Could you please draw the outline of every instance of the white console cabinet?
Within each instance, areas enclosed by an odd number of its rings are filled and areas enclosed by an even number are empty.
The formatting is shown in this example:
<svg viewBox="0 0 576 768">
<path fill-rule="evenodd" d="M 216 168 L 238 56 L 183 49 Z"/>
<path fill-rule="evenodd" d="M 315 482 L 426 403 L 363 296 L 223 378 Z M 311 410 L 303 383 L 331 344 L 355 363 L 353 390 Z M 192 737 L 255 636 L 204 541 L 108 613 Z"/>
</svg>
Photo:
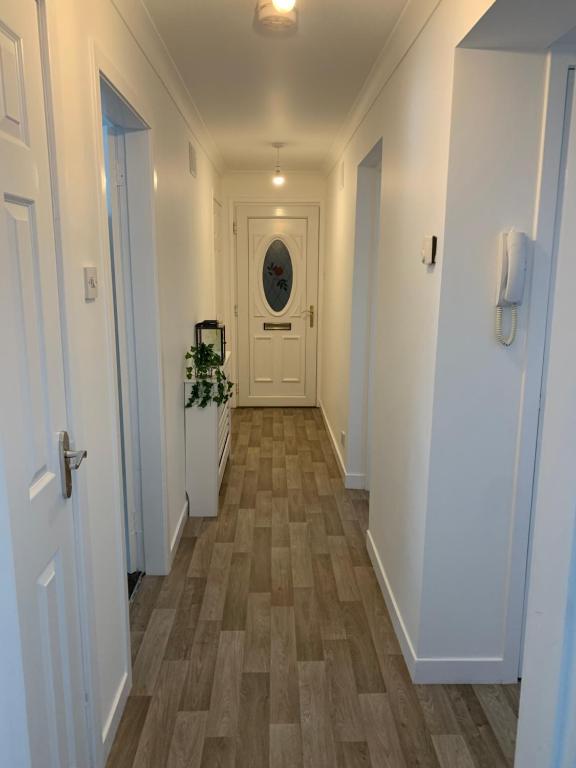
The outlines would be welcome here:
<svg viewBox="0 0 576 768">
<path fill-rule="evenodd" d="M 189 502 L 189 515 L 194 517 L 201 516 L 217 516 L 219 492 L 222 479 L 230 452 L 231 437 L 230 400 L 224 406 L 212 404 L 203 409 L 195 406 L 185 409 L 186 477 L 186 490 Z M 185 403 L 189 398 L 191 383 L 186 380 L 184 389 Z M 230 353 L 227 353 L 224 371 L 229 378 L 229 369 Z"/>
</svg>

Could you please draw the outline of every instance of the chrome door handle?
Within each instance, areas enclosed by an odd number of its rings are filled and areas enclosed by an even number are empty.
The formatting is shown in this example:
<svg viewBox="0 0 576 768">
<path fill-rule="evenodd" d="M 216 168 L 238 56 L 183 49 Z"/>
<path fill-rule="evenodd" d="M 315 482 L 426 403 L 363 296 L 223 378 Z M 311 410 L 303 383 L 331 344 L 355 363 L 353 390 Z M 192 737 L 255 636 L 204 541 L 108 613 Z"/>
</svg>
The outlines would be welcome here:
<svg viewBox="0 0 576 768">
<path fill-rule="evenodd" d="M 310 316 L 309 317 L 309 322 L 310 328 L 314 328 L 314 321 L 315 309 L 313 304 L 311 304 L 307 310 L 303 310 L 301 314 Z"/>
<path fill-rule="evenodd" d="M 74 451 L 66 450 L 64 452 L 64 456 L 67 461 L 69 466 L 71 470 L 77 470 L 80 466 L 83 460 L 83 459 L 87 457 L 87 450 L 82 450 Z"/>
<path fill-rule="evenodd" d="M 87 456 L 87 450 L 70 450 L 69 434 L 65 431 L 59 432 L 59 448 L 62 494 L 65 499 L 70 498 L 72 494 L 72 470 L 77 470 L 80 466 L 82 462 Z"/>
</svg>

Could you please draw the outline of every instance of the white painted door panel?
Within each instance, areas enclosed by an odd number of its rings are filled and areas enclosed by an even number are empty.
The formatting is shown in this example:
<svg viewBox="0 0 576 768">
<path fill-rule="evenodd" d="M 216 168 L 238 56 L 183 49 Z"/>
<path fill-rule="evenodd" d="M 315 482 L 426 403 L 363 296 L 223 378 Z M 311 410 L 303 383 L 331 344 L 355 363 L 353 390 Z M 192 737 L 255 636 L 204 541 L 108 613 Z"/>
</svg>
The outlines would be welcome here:
<svg viewBox="0 0 576 768">
<path fill-rule="evenodd" d="M 238 249 L 239 405 L 263 406 L 316 405 L 317 290 L 318 270 L 318 209 L 311 206 L 286 206 L 281 208 L 265 206 L 241 206 L 238 210 Z"/>
<path fill-rule="evenodd" d="M 88 765 L 76 574 L 74 531 L 71 504 L 62 498 L 58 451 L 58 431 L 67 429 L 56 256 L 55 252 L 37 8 L 35 0 L 0 0 L 0 277 L 0 344 L 2 355 L 0 382 L 0 429 L 5 465 L 26 693 L 31 760 L 39 768 L 58 768 Z"/>
</svg>

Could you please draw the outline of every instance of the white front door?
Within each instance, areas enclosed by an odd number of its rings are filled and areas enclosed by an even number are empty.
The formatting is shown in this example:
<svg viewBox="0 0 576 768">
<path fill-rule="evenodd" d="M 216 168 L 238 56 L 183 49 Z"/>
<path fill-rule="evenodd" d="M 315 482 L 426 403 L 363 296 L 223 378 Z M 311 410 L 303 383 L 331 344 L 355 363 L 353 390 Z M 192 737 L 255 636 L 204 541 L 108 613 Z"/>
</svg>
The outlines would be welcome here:
<svg viewBox="0 0 576 768">
<path fill-rule="evenodd" d="M 239 357 L 238 403 L 242 406 L 316 406 L 318 254 L 319 209 L 313 206 L 246 206 L 237 208 L 238 345 Z"/>
<path fill-rule="evenodd" d="M 0 469 L 7 492 L 24 673 L 31 763 L 36 768 L 87 767 L 88 761 L 72 504 L 62 497 L 57 434 L 67 426 L 57 269 L 53 226 L 38 13 L 36 0 L 0 0 L 0 187 L 2 210 L 0 217 L 0 345 L 2 360 L 0 379 L 0 432 L 4 465 Z"/>
</svg>

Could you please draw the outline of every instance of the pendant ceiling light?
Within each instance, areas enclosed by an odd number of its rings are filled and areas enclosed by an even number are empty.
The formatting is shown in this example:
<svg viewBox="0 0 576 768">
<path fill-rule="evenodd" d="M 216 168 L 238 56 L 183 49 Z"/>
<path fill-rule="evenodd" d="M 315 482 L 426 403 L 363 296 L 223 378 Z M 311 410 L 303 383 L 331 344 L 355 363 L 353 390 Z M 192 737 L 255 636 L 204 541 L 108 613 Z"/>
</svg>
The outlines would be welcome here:
<svg viewBox="0 0 576 768">
<path fill-rule="evenodd" d="M 261 26 L 270 30 L 281 31 L 286 31 L 295 27 L 297 23 L 296 0 L 258 0 L 257 9 L 257 17 L 258 21 Z"/>
<path fill-rule="evenodd" d="M 276 143 L 272 145 L 276 148 L 277 153 L 276 166 L 274 175 L 272 181 L 274 185 L 279 187 L 285 185 L 285 178 L 281 170 L 280 165 L 280 150 L 284 145 L 281 143 Z"/>
</svg>

